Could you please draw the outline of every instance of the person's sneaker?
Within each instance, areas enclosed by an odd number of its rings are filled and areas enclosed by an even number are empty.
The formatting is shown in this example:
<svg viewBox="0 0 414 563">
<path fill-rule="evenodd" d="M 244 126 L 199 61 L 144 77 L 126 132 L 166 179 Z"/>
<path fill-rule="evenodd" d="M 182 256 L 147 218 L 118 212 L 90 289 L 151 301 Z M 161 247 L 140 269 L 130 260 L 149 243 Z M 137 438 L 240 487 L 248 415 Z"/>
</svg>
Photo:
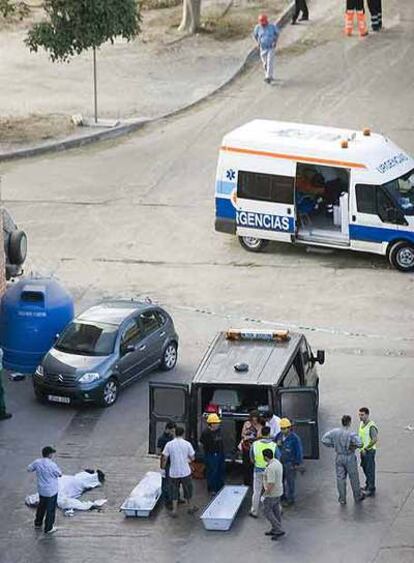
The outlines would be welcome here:
<svg viewBox="0 0 414 563">
<path fill-rule="evenodd" d="M 364 492 L 364 496 L 366 497 L 370 497 L 375 496 L 375 490 L 370 490 L 366 489 Z"/>
<path fill-rule="evenodd" d="M 297 22 L 296 21 L 292 21 L 291 24 L 292 25 L 296 25 Z"/>
<path fill-rule="evenodd" d="M 281 531 L 279 532 L 275 532 L 273 535 L 277 537 L 278 538 L 279 538 L 285 535 L 286 533 L 285 531 Z"/>
<path fill-rule="evenodd" d="M 368 495 L 366 495 L 362 493 L 360 497 L 358 498 L 360 499 L 356 499 L 355 502 L 358 503 L 359 503 L 365 500 L 367 496 Z"/>
<path fill-rule="evenodd" d="M 344 505 L 346 504 L 346 500 L 340 499 L 338 500 L 339 504 Z"/>
<path fill-rule="evenodd" d="M 45 534 L 52 534 L 58 531 L 58 528 L 55 526 L 53 526 L 50 530 L 46 531 L 45 530 Z"/>
<path fill-rule="evenodd" d="M 1 414 L 0 415 L 0 420 L 6 420 L 11 418 L 13 414 L 5 412 Z"/>
</svg>

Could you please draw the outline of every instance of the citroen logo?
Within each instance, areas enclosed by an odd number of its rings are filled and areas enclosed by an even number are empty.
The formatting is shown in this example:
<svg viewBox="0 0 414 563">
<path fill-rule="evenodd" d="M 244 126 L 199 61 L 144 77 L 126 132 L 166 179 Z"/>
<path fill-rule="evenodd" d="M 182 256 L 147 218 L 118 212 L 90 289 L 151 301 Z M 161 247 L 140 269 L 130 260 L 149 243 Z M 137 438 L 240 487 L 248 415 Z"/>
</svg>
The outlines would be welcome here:
<svg viewBox="0 0 414 563">
<path fill-rule="evenodd" d="M 58 377 L 58 381 L 61 383 L 63 383 L 64 379 L 62 374 L 59 374 Z"/>
</svg>

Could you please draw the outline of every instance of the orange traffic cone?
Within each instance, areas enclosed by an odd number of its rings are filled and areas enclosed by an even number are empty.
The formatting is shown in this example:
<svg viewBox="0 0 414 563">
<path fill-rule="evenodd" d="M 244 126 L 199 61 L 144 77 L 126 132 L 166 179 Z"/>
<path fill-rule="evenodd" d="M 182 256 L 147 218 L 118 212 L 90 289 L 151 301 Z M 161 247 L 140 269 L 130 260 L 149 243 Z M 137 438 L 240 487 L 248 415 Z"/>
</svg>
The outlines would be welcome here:
<svg viewBox="0 0 414 563">
<path fill-rule="evenodd" d="M 347 10 L 345 13 L 345 25 L 344 32 L 346 36 L 351 36 L 353 31 L 354 19 L 354 10 Z"/>
<path fill-rule="evenodd" d="M 368 35 L 368 31 L 365 14 L 363 11 L 358 11 L 357 14 L 358 29 L 360 37 L 364 37 L 364 36 Z"/>
</svg>

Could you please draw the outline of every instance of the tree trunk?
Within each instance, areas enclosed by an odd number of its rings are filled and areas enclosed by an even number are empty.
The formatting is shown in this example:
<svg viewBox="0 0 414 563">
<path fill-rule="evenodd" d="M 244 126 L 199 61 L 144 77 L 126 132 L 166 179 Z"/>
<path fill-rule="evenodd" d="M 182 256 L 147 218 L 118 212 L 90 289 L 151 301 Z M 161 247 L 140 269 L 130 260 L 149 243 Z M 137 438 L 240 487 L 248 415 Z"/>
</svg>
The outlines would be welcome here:
<svg viewBox="0 0 414 563">
<path fill-rule="evenodd" d="M 196 32 L 199 27 L 200 23 L 200 16 L 201 0 L 183 0 L 183 10 L 181 23 L 178 30 L 183 32 L 192 34 Z"/>
</svg>

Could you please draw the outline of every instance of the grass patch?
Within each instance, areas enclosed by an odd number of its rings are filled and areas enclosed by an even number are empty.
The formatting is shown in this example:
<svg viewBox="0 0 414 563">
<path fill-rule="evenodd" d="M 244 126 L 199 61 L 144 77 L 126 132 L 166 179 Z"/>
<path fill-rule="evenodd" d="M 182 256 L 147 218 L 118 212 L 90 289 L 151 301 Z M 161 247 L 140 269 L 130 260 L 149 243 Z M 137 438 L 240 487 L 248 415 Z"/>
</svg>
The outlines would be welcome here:
<svg viewBox="0 0 414 563">
<path fill-rule="evenodd" d="M 12 117 L 0 117 L 0 138 L 2 143 L 26 143 L 43 141 L 72 133 L 76 129 L 68 117 L 45 115 L 47 116 L 35 115 L 29 115 L 31 116 L 18 118 Z"/>
</svg>

